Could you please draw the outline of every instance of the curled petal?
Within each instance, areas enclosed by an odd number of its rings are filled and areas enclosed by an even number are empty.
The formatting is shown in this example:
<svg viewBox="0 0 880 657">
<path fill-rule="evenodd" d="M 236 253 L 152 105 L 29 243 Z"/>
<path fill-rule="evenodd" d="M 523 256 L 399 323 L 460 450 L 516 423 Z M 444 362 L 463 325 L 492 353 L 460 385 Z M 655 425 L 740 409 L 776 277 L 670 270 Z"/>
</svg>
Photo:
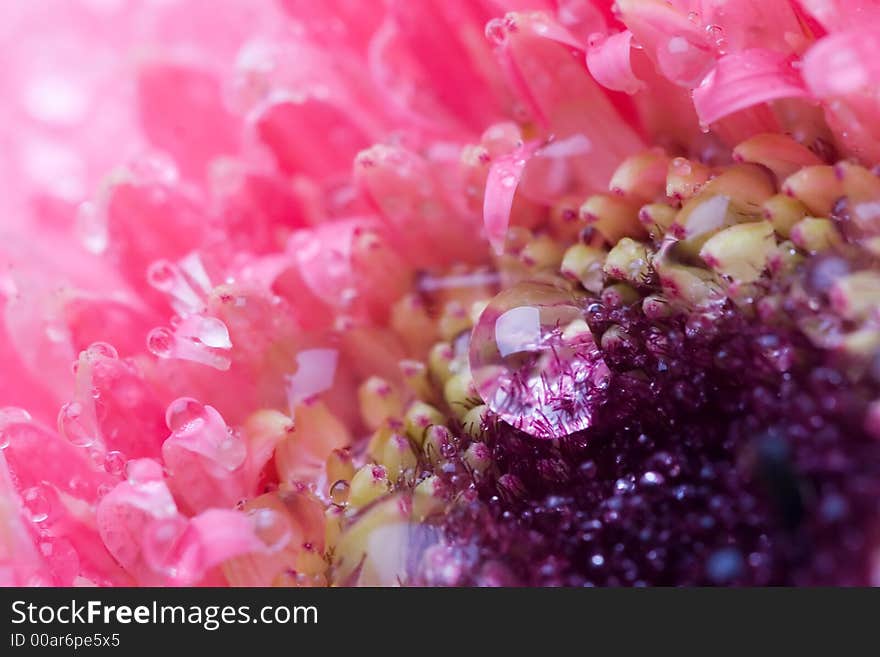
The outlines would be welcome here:
<svg viewBox="0 0 880 657">
<path fill-rule="evenodd" d="M 687 8 L 658 0 L 620 0 L 616 3 L 620 11 L 621 19 L 663 75 L 677 84 L 687 87 L 694 87 L 711 67 L 715 54 L 704 30 L 689 18 Z"/>
<path fill-rule="evenodd" d="M 522 146 L 513 152 L 499 157 L 491 165 L 486 185 L 483 210 L 484 226 L 489 241 L 496 253 L 502 254 L 504 247 L 504 243 L 510 220 L 510 214 L 515 193 L 529 157 L 535 152 L 536 144 Z"/>
<path fill-rule="evenodd" d="M 615 91 L 620 91 L 631 95 L 642 89 L 644 85 L 635 75 L 631 66 L 630 53 L 632 38 L 632 34 L 628 29 L 600 41 L 588 49 L 586 59 L 589 70 L 594 79 L 603 86 Z"/>
<path fill-rule="evenodd" d="M 775 52 L 761 49 L 754 49 L 724 56 L 693 93 L 693 99 L 701 123 L 708 125 L 738 111 L 763 103 L 784 98 L 807 97 L 808 93 L 800 77 L 785 56 Z"/>
</svg>

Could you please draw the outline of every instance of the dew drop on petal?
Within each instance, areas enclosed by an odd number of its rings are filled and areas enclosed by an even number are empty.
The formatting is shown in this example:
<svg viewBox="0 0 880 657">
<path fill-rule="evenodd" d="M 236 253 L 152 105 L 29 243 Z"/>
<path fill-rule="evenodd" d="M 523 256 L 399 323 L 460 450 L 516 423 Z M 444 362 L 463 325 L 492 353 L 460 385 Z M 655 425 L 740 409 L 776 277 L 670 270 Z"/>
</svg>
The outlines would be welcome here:
<svg viewBox="0 0 880 657">
<path fill-rule="evenodd" d="M 73 401 L 61 406 L 58 417 L 58 425 L 60 433 L 75 446 L 88 447 L 96 441 L 96 430 L 91 427 L 86 415 L 86 410 L 81 403 Z"/>
<path fill-rule="evenodd" d="M 213 317 L 201 317 L 196 328 L 196 337 L 204 344 L 210 347 L 222 349 L 230 349 L 232 345 L 226 324 L 222 321 Z"/>
<path fill-rule="evenodd" d="M 50 501 L 41 484 L 22 491 L 21 498 L 24 508 L 32 522 L 36 523 L 40 523 L 44 521 L 48 518 L 51 507 Z"/>
<path fill-rule="evenodd" d="M 260 508 L 249 514 L 254 526 L 254 532 L 257 537 L 265 546 L 269 552 L 276 552 L 286 547 L 292 537 L 292 531 L 289 520 L 281 512 L 268 508 Z"/>
<path fill-rule="evenodd" d="M 104 358 L 114 360 L 118 360 L 118 352 L 111 344 L 104 342 L 95 342 L 90 345 L 87 350 L 88 356 L 92 358 Z"/>
<path fill-rule="evenodd" d="M 490 43 L 497 46 L 504 44 L 507 38 L 507 28 L 503 19 L 499 18 L 492 18 L 486 25 L 485 30 L 485 34 Z"/>
<path fill-rule="evenodd" d="M 588 428 L 608 384 L 609 372 L 586 324 L 578 301 L 570 291 L 551 283 L 528 282 L 509 288 L 494 298 L 483 312 L 474 330 L 470 345 L 470 365 L 477 391 L 490 409 L 511 425 L 538 438 L 551 439 Z"/>
<path fill-rule="evenodd" d="M 205 424 L 207 415 L 205 407 L 198 401 L 192 398 L 183 397 L 175 400 L 168 406 L 165 417 L 167 426 L 172 432 L 179 433 L 191 433 L 198 430 Z"/>
<path fill-rule="evenodd" d="M 108 452 L 104 457 L 103 464 L 104 469 L 108 474 L 115 475 L 121 475 L 125 468 L 125 457 L 121 452 L 113 450 Z"/>
<path fill-rule="evenodd" d="M 169 358 L 173 352 L 174 348 L 175 338 L 173 334 L 169 329 L 160 327 L 154 329 L 148 334 L 147 341 L 148 349 L 155 355 L 161 358 Z"/>
<path fill-rule="evenodd" d="M 152 263 L 147 270 L 147 282 L 156 289 L 162 291 L 167 291 L 172 287 L 176 279 L 177 274 L 172 263 L 165 260 L 161 260 Z"/>
</svg>

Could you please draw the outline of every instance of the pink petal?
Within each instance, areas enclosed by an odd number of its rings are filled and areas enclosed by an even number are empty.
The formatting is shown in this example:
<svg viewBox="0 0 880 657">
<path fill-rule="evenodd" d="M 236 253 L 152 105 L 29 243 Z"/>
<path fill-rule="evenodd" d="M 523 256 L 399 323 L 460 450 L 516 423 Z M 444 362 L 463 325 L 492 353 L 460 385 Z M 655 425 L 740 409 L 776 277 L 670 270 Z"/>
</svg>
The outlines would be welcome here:
<svg viewBox="0 0 880 657">
<path fill-rule="evenodd" d="M 27 528 L 19 502 L 18 492 L 12 482 L 3 452 L 0 452 L 0 586 L 27 586 L 42 582 L 49 583 L 45 565 L 35 549 L 33 540 Z"/>
<path fill-rule="evenodd" d="M 219 154 L 236 152 L 238 131 L 237 119 L 225 111 L 218 80 L 208 73 L 170 62 L 150 62 L 140 69 L 138 81 L 138 97 L 141 119 L 146 135 L 155 146 L 171 154 L 184 174 L 199 179 L 205 175 L 207 163 Z"/>
<path fill-rule="evenodd" d="M 244 554 L 263 551 L 265 546 L 255 535 L 253 521 L 241 512 L 223 509 L 213 509 L 204 512 L 191 519 L 175 548 L 177 555 L 175 566 L 176 574 L 173 578 L 177 585 L 190 586 L 200 581 L 209 570 L 234 557 Z"/>
<path fill-rule="evenodd" d="M 527 14 L 509 14 L 498 28 L 503 29 L 496 52 L 508 70 L 510 79 L 541 124 L 546 136 L 562 142 L 579 134 L 581 141 L 590 144 L 590 149 L 573 157 L 556 158 L 552 189 L 539 189 L 541 184 L 532 184 L 525 179 L 532 177 L 528 171 L 522 183 L 530 187 L 530 198 L 559 193 L 585 194 L 606 187 L 613 171 L 621 159 L 643 148 L 641 140 L 631 123 L 626 121 L 605 91 L 585 71 L 586 66 L 582 58 L 572 56 L 572 48 L 544 36 L 550 20 L 547 16 Z M 590 112 L 582 112 L 582 107 L 590 107 Z"/>
<path fill-rule="evenodd" d="M 320 179 L 334 176 L 350 170 L 351 163 L 358 151 L 368 145 L 369 141 L 363 126 L 359 124 L 356 115 L 330 101 L 311 97 L 305 99 L 284 100 L 268 106 L 256 119 L 255 128 L 260 140 L 267 146 L 274 156 L 280 169 L 287 174 L 299 174 Z"/>
<path fill-rule="evenodd" d="M 631 50 L 632 34 L 628 29 L 613 35 L 590 46 L 587 52 L 587 65 L 591 74 L 597 82 L 610 89 L 623 92 L 631 95 L 644 88 L 644 84 L 635 75 L 632 69 L 630 54 Z"/>
<path fill-rule="evenodd" d="M 338 353 L 335 349 L 310 349 L 299 352 L 296 357 L 297 369 L 288 379 L 287 393 L 291 410 L 304 401 L 327 390 L 332 387 L 337 367 Z"/>
<path fill-rule="evenodd" d="M 691 11 L 688 7 L 691 3 L 678 1 L 674 3 L 661 0 L 618 0 L 617 5 L 620 11 L 620 17 L 661 73 L 670 80 L 685 87 L 693 87 L 704 77 L 714 62 L 713 48 L 704 29 L 688 17 Z"/>
<path fill-rule="evenodd" d="M 697 15 L 710 43 L 720 55 L 752 48 L 764 48 L 787 53 L 800 50 L 807 43 L 803 28 L 796 11 L 789 0 L 726 0 L 722 3 L 711 0 L 702 0 Z"/>
<path fill-rule="evenodd" d="M 486 184 L 486 190 L 484 198 L 483 215 L 484 227 L 490 243 L 497 254 L 503 254 L 514 196 L 528 160 L 537 148 L 537 144 L 531 143 L 520 147 L 511 153 L 503 155 L 495 159 L 490 168 Z"/>
<path fill-rule="evenodd" d="M 780 53 L 761 49 L 753 49 L 722 57 L 693 94 L 694 104 L 702 124 L 708 125 L 736 112 L 763 103 L 779 99 L 805 97 L 809 95 L 797 72 L 793 69 L 788 58 Z"/>
<path fill-rule="evenodd" d="M 145 292 L 149 298 L 158 301 L 159 295 L 147 285 L 147 272 L 150 265 L 159 258 L 174 259 L 180 258 L 200 244 L 206 232 L 204 210 L 196 205 L 193 199 L 175 189 L 157 183 L 141 184 L 123 182 L 111 188 L 107 201 L 107 216 L 109 239 L 108 253 L 114 258 L 123 273 L 134 288 Z"/>
<path fill-rule="evenodd" d="M 833 30 L 854 28 L 874 23 L 880 18 L 880 1 L 876 0 L 796 0 L 803 10 L 827 30 Z"/>
<path fill-rule="evenodd" d="M 876 27 L 872 26 L 831 34 L 818 41 L 803 57 L 803 77 L 812 94 L 820 98 L 830 98 L 857 93 L 873 94 L 869 88 L 874 87 L 880 77 L 880 36 Z"/>
<path fill-rule="evenodd" d="M 225 507 L 230 508 L 248 495 L 240 470 L 247 458 L 247 446 L 241 436 L 232 433 L 220 414 L 212 406 L 205 406 L 193 399 L 182 398 L 170 403 L 165 420 L 173 431 L 162 446 L 162 455 L 169 473 L 169 487 L 185 509 L 195 512 L 210 508 Z"/>
</svg>

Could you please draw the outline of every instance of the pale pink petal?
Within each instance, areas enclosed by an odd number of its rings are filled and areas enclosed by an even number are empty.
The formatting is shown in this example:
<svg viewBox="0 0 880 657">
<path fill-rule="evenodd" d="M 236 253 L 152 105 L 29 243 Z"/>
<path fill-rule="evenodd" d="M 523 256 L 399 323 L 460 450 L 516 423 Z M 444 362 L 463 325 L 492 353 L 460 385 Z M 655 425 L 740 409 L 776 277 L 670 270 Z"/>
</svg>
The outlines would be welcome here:
<svg viewBox="0 0 880 657">
<path fill-rule="evenodd" d="M 619 0 L 617 4 L 621 19 L 633 34 L 635 39 L 644 49 L 646 54 L 655 64 L 660 72 L 671 81 L 686 87 L 695 87 L 713 65 L 715 57 L 714 47 L 703 27 L 688 16 L 693 13 L 686 2 L 666 2 L 662 0 Z"/>
<path fill-rule="evenodd" d="M 796 0 L 801 8 L 827 30 L 835 30 L 861 27 L 880 19 L 880 1 L 876 0 Z"/>
<path fill-rule="evenodd" d="M 607 88 L 629 94 L 633 94 L 644 88 L 644 84 L 635 75 L 632 69 L 630 55 L 632 39 L 632 34 L 629 30 L 625 30 L 590 45 L 587 52 L 587 65 L 591 74 L 595 80 Z"/>
<path fill-rule="evenodd" d="M 830 98 L 869 91 L 880 77 L 880 35 L 875 27 L 871 26 L 832 34 L 818 41 L 803 57 L 803 76 L 811 93 L 820 98 Z"/>
<path fill-rule="evenodd" d="M 171 62 L 147 62 L 140 68 L 138 80 L 138 98 L 141 121 L 146 135 L 156 147 L 171 154 L 184 174 L 199 179 L 206 175 L 208 163 L 216 156 L 236 152 L 239 131 L 236 118 L 225 111 L 219 81 L 209 73 Z M 167 110 L 173 106 L 174 112 Z"/>
<path fill-rule="evenodd" d="M 786 56 L 776 52 L 760 49 L 753 49 L 722 57 L 693 94 L 694 104 L 701 122 L 707 126 L 727 116 L 756 105 L 784 98 L 808 97 L 808 93 L 799 75 Z"/>
<path fill-rule="evenodd" d="M 536 149 L 537 145 L 533 143 L 521 146 L 514 151 L 496 158 L 489 169 L 484 200 L 483 213 L 484 228 L 490 243 L 497 254 L 503 253 L 515 193 L 529 158 Z"/>
<path fill-rule="evenodd" d="M 579 135 L 581 143 L 590 143 L 588 152 L 582 150 L 577 156 L 555 159 L 554 191 L 540 189 L 541 183 L 532 184 L 524 179 L 523 184 L 531 188 L 530 196 L 537 197 L 557 193 L 560 179 L 566 193 L 584 193 L 606 187 L 615 166 L 621 159 L 643 147 L 640 136 L 623 117 L 602 88 L 587 73 L 584 59 L 573 57 L 571 48 L 543 36 L 543 29 L 550 19 L 541 15 L 509 14 L 498 28 L 504 30 L 498 41 L 497 52 L 508 71 L 510 80 L 541 123 L 546 135 L 561 141 Z M 591 107 L 589 112 L 580 111 L 581 107 Z"/>
</svg>

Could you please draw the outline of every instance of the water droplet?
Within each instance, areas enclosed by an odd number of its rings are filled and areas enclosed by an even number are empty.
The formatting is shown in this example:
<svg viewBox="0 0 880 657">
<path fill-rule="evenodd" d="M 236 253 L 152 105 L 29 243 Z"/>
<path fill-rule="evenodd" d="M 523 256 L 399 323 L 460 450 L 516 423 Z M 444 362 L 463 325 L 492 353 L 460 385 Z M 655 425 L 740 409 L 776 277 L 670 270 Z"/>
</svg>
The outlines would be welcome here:
<svg viewBox="0 0 880 657">
<path fill-rule="evenodd" d="M 207 415 L 205 407 L 198 401 L 192 398 L 185 397 L 176 399 L 168 406 L 165 417 L 167 426 L 172 432 L 179 433 L 190 433 L 199 429 L 205 424 Z"/>
<path fill-rule="evenodd" d="M 103 463 L 104 470 L 109 474 L 114 475 L 121 475 L 125 468 L 126 461 L 125 457 L 121 452 L 113 450 L 106 453 Z"/>
<path fill-rule="evenodd" d="M 218 444 L 216 453 L 214 459 L 217 463 L 229 471 L 234 471 L 243 465 L 247 457 L 247 447 L 243 439 L 239 435 L 232 434 Z"/>
<path fill-rule="evenodd" d="M 668 51 L 673 54 L 683 54 L 687 52 L 690 46 L 687 40 L 682 37 L 674 37 L 669 40 L 667 47 Z"/>
<path fill-rule="evenodd" d="M 263 542 L 269 552 L 276 552 L 287 546 L 292 537 L 292 530 L 288 518 L 282 513 L 269 508 L 259 508 L 248 515 L 253 520 L 255 534 L 259 540 Z"/>
<path fill-rule="evenodd" d="M 166 413 L 166 424 L 173 433 L 174 444 L 182 448 L 200 455 L 213 465 L 230 472 L 242 466 L 247 457 L 247 445 L 243 438 L 236 432 L 229 429 L 219 412 L 211 406 L 206 406 L 191 398 L 180 398 L 170 404 Z"/>
<path fill-rule="evenodd" d="M 147 273 L 147 282 L 156 289 L 162 291 L 169 291 L 173 286 L 178 276 L 175 265 L 166 260 L 154 261 L 148 268 Z"/>
<path fill-rule="evenodd" d="M 169 329 L 162 327 L 153 329 L 148 335 L 147 340 L 148 349 L 155 355 L 161 358 L 170 358 L 173 352 L 176 340 L 174 335 Z"/>
<path fill-rule="evenodd" d="M 179 266 L 167 260 L 161 259 L 151 263 L 146 271 L 147 282 L 155 289 L 170 297 L 172 305 L 178 312 L 189 314 L 203 307 L 203 300 L 189 282 Z"/>
<path fill-rule="evenodd" d="M 536 437 L 549 439 L 566 435 L 587 428 L 608 383 L 609 373 L 583 317 L 582 311 L 572 292 L 550 283 L 528 282 L 512 287 L 495 297 L 481 315 L 470 343 L 470 365 L 477 391 L 490 409 L 511 425 Z"/>
<path fill-rule="evenodd" d="M 37 523 L 41 523 L 47 519 L 51 510 L 51 504 L 42 484 L 22 491 L 21 496 L 22 503 L 32 522 Z"/>
<path fill-rule="evenodd" d="M 18 424 L 24 424 L 29 423 L 32 419 L 31 415 L 25 410 L 17 407 L 5 407 L 0 409 L 0 449 L 5 449 L 10 444 L 11 436 L 11 427 Z"/>
<path fill-rule="evenodd" d="M 507 31 L 505 23 L 502 18 L 492 18 L 486 25 L 485 30 L 485 34 L 490 43 L 497 46 L 504 44 L 507 38 Z"/>
<path fill-rule="evenodd" d="M 69 442 L 80 447 L 90 447 L 96 440 L 97 430 L 89 420 L 86 410 L 80 402 L 73 401 L 66 404 L 60 409 L 58 420 L 59 431 Z"/>
<path fill-rule="evenodd" d="M 226 347 L 213 347 L 204 343 L 196 335 L 179 335 L 199 331 L 192 325 L 195 320 L 200 326 L 203 318 L 192 316 L 178 324 L 175 332 L 165 327 L 154 328 L 147 336 L 147 347 L 157 357 L 165 359 L 175 358 L 199 363 L 224 372 L 229 369 L 232 361 L 226 353 L 231 347 L 231 343 Z M 216 343 L 222 340 L 222 336 L 217 335 L 216 326 L 210 325 L 205 337 Z"/>
<path fill-rule="evenodd" d="M 685 158 L 675 158 L 672 162 L 673 171 L 678 175 L 682 176 L 686 176 L 690 175 L 692 171 L 692 167 L 689 161 Z"/>
<path fill-rule="evenodd" d="M 230 349 L 232 345 L 226 324 L 222 321 L 213 317 L 200 317 L 195 336 L 204 344 L 210 347 L 224 349 Z"/>
<path fill-rule="evenodd" d="M 664 482 L 664 478 L 661 474 L 652 471 L 648 471 L 643 474 L 640 480 L 641 485 L 651 486 L 662 485 Z"/>
</svg>

